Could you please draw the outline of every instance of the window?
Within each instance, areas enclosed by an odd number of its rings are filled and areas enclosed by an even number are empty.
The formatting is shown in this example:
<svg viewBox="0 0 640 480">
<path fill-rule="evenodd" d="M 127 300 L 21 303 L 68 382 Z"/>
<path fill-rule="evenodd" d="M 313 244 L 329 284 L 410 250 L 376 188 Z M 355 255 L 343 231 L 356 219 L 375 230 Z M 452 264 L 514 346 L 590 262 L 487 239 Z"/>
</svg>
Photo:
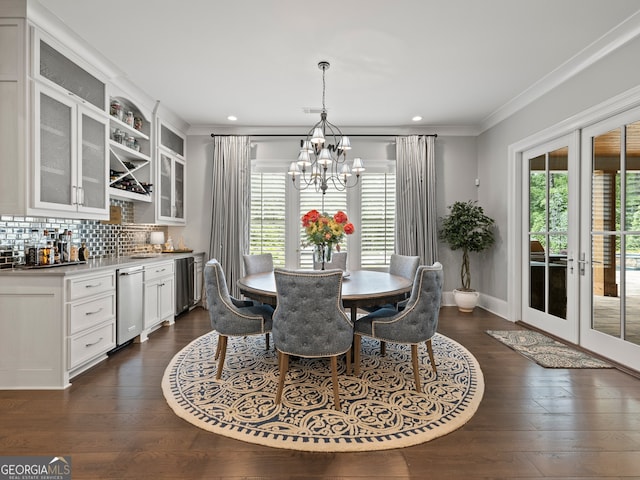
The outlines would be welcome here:
<svg viewBox="0 0 640 480">
<path fill-rule="evenodd" d="M 253 171 L 251 175 L 251 216 L 250 239 L 250 254 L 272 253 L 274 266 L 285 266 L 285 227 L 286 223 L 285 212 L 285 175 L 278 173 L 261 173 Z"/>
<path fill-rule="evenodd" d="M 251 207 L 250 254 L 272 253 L 275 266 L 285 266 L 289 268 L 311 268 L 313 263 L 313 248 L 301 246 L 305 238 L 301 223 L 301 216 L 312 209 L 322 210 L 331 215 L 342 209 L 356 228 L 355 233 L 346 237 L 340 246 L 342 251 L 348 251 L 348 268 L 384 269 L 388 265 L 390 256 L 394 251 L 395 233 L 395 179 L 394 138 L 361 138 L 358 143 L 358 154 L 364 158 L 366 170 L 355 187 L 340 192 L 331 183 L 324 197 L 312 187 L 297 191 L 286 172 L 292 157 L 297 155 L 296 143 L 287 137 L 268 136 L 254 139 L 253 157 L 251 161 Z"/>
<path fill-rule="evenodd" d="M 394 252 L 395 198 L 395 174 L 387 173 L 368 173 L 362 177 L 361 199 L 361 217 L 360 221 L 361 239 L 361 265 L 362 269 L 373 268 L 389 264 L 390 255 Z"/>
</svg>

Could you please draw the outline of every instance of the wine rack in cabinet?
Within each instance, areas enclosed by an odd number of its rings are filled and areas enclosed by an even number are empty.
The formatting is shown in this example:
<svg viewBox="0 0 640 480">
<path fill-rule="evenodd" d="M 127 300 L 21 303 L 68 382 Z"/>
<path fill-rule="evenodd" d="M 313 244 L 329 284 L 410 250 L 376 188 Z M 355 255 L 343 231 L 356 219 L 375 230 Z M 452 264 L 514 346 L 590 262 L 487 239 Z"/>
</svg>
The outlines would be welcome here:
<svg viewBox="0 0 640 480">
<path fill-rule="evenodd" d="M 112 97 L 110 111 L 110 138 L 109 142 L 110 156 L 110 197 L 146 202 L 152 202 L 152 172 L 151 165 L 150 120 L 143 115 L 133 102 L 121 97 Z"/>
</svg>

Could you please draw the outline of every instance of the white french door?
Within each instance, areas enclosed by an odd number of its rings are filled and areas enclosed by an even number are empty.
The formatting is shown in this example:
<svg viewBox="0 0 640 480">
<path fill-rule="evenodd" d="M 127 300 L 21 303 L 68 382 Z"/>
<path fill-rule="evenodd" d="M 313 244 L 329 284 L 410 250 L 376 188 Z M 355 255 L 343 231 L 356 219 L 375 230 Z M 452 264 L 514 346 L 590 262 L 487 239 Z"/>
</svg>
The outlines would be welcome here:
<svg viewBox="0 0 640 480">
<path fill-rule="evenodd" d="M 523 153 L 522 244 L 522 284 L 523 288 L 522 305 L 522 320 L 527 323 L 573 343 L 577 343 L 579 338 L 578 305 L 579 284 L 577 261 L 579 249 L 579 185 L 578 164 L 579 136 L 575 133 L 545 143 Z"/>
<path fill-rule="evenodd" d="M 640 109 L 636 108 L 588 127 L 582 131 L 582 192 L 581 237 L 584 253 L 580 290 L 580 345 L 636 370 L 640 370 Z"/>
<path fill-rule="evenodd" d="M 522 179 L 522 320 L 527 323 L 640 372 L 640 107 L 593 124 L 581 130 L 522 152 Z"/>
</svg>

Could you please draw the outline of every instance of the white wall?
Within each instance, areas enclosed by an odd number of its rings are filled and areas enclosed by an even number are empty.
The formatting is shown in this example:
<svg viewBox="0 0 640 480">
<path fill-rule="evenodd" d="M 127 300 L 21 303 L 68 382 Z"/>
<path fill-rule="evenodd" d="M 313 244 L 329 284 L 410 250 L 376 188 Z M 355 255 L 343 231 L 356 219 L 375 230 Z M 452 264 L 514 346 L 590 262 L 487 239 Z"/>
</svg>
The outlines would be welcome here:
<svg viewBox="0 0 640 480">
<path fill-rule="evenodd" d="M 640 57 L 640 37 L 627 44 L 551 91 L 525 108 L 480 135 L 477 144 L 478 174 L 480 181 L 478 196 L 479 203 L 485 208 L 487 214 L 497 220 L 499 234 L 499 240 L 495 248 L 481 258 L 479 290 L 492 297 L 505 301 L 508 297 L 507 231 L 508 227 L 508 187 L 510 183 L 508 176 L 508 146 L 542 130 L 547 129 L 640 84 L 640 69 L 637 62 Z"/>
</svg>

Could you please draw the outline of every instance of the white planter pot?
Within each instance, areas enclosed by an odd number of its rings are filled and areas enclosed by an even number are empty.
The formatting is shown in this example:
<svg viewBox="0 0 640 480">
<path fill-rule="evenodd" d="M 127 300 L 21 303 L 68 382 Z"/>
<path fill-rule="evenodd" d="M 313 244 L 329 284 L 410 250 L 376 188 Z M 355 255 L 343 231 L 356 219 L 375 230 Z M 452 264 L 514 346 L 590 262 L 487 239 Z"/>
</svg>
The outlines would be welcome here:
<svg viewBox="0 0 640 480">
<path fill-rule="evenodd" d="M 454 297 L 455 302 L 458 307 L 459 311 L 469 313 L 467 312 L 472 312 L 477 305 L 479 298 L 479 292 L 475 291 L 466 291 L 454 289 L 453 291 Z"/>
</svg>

